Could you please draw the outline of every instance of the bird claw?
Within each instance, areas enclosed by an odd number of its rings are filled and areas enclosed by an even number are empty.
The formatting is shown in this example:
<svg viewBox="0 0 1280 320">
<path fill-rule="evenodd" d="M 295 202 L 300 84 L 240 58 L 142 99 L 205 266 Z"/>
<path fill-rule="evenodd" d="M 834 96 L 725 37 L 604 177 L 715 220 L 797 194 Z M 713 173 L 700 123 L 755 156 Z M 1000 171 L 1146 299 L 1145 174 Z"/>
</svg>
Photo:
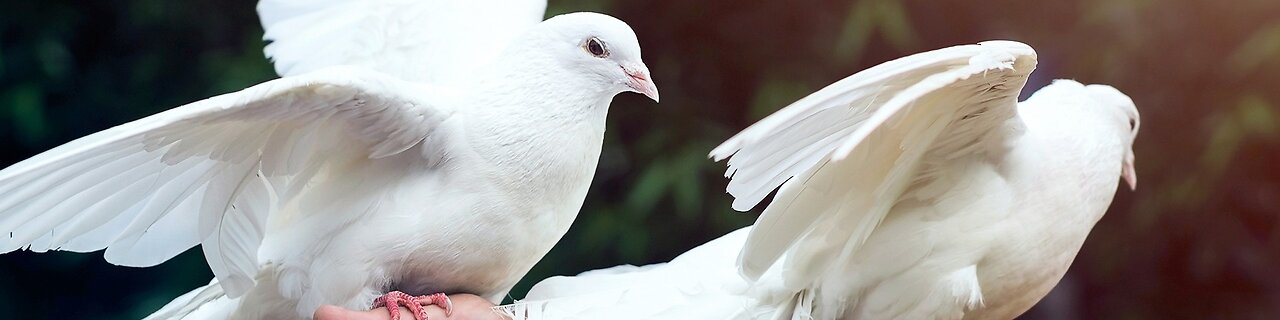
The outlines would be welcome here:
<svg viewBox="0 0 1280 320">
<path fill-rule="evenodd" d="M 437 293 L 429 295 L 418 296 L 414 296 L 398 291 L 391 291 L 377 298 L 373 301 L 372 308 L 386 307 L 392 320 L 400 320 L 400 306 L 408 308 L 414 315 L 414 320 L 427 320 L 427 315 L 423 306 L 432 305 L 437 305 L 444 309 L 446 316 L 451 316 L 453 308 L 451 300 L 443 293 Z"/>
</svg>

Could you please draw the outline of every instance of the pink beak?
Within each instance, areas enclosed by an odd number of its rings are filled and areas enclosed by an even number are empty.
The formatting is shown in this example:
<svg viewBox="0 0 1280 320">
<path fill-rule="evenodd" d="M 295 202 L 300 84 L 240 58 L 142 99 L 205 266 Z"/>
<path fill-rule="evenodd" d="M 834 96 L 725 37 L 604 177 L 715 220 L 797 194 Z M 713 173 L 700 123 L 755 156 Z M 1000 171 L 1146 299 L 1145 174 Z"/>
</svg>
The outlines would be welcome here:
<svg viewBox="0 0 1280 320">
<path fill-rule="evenodd" d="M 1132 156 L 1128 156 L 1124 162 L 1122 169 L 1122 177 L 1130 187 L 1131 191 L 1136 190 L 1137 181 L 1136 170 L 1134 166 L 1134 161 Z"/>
<path fill-rule="evenodd" d="M 635 66 L 627 65 L 622 66 L 624 71 L 628 76 L 627 85 L 634 91 L 643 94 L 656 102 L 659 102 L 659 94 L 655 84 L 652 80 L 646 66 L 640 64 Z"/>
</svg>

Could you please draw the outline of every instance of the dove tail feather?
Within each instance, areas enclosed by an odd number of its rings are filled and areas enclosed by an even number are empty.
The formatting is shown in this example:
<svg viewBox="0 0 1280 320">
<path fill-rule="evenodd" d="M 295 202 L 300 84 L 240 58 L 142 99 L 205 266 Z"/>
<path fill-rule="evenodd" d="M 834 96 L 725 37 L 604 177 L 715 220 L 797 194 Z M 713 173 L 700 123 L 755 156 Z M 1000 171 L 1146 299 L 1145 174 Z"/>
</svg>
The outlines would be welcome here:
<svg viewBox="0 0 1280 320">
<path fill-rule="evenodd" d="M 193 290 L 173 300 L 143 320 L 191 320 L 214 319 L 227 319 L 235 309 L 239 299 L 232 299 L 226 296 L 220 284 L 215 278 L 207 285 Z"/>
<path fill-rule="evenodd" d="M 548 310 L 548 301 L 540 301 L 538 302 L 518 302 L 511 304 L 492 307 L 493 311 L 502 315 L 508 319 L 523 320 L 550 319 Z"/>
</svg>

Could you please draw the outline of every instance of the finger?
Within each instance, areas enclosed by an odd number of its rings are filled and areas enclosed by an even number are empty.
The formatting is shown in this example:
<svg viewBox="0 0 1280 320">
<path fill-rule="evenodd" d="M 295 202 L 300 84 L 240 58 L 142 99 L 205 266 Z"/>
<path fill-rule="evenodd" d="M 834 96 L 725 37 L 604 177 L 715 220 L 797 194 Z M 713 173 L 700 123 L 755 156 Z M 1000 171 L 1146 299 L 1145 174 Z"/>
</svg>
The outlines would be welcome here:
<svg viewBox="0 0 1280 320">
<path fill-rule="evenodd" d="M 355 311 L 331 305 L 323 305 L 317 309 L 313 316 L 317 320 L 390 320 L 390 315 L 385 308 L 379 308 L 367 311 Z M 411 314 L 405 309 L 401 307 L 401 314 Z"/>
</svg>

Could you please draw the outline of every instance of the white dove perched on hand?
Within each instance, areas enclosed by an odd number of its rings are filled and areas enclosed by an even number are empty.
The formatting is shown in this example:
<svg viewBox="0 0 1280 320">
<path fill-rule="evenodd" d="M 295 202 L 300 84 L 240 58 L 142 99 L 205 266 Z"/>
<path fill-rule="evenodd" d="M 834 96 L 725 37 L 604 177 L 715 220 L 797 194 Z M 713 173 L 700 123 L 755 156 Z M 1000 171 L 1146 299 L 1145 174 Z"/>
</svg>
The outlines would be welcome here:
<svg viewBox="0 0 1280 320">
<path fill-rule="evenodd" d="M 477 10 L 506 4 L 455 1 L 452 7 L 430 7 L 440 3 L 392 1 L 297 3 L 283 0 L 262 2 L 262 7 L 300 10 L 300 14 L 277 13 L 264 21 L 283 78 L 182 106 L 79 139 L 0 170 L 0 253 L 21 249 L 87 252 L 106 249 L 105 258 L 115 264 L 140 267 L 158 264 L 200 243 L 216 280 L 179 298 L 150 317 L 156 319 L 307 318 L 323 303 L 356 309 L 387 305 L 397 319 L 396 305 L 406 305 L 421 318 L 420 304 L 450 304 L 442 293 L 472 293 L 496 303 L 566 232 L 583 202 L 600 154 L 607 110 L 614 95 L 624 91 L 640 92 L 657 101 L 658 93 L 641 58 L 636 36 L 624 22 L 602 14 L 573 12 L 538 23 L 546 2 L 505 6 L 493 17 L 471 19 L 435 9 L 462 7 Z M 449 21 L 432 20 L 433 29 L 417 29 L 420 19 L 452 17 L 460 28 L 503 16 L 521 17 L 508 20 L 503 33 L 473 34 L 476 47 L 456 47 L 448 41 L 419 44 L 415 37 L 439 40 L 437 33 L 483 31 L 445 28 Z M 323 37 L 327 29 L 389 36 L 380 47 Z M 466 72 L 445 68 L 438 77 L 415 61 L 476 67 Z M 385 56 L 404 60 L 389 65 L 374 63 Z M 388 15 L 381 20 L 352 17 L 367 13 Z M 307 25 L 330 14 L 334 24 Z M 445 56 L 457 61 L 434 61 L 437 48 Z M 388 21 L 405 23 L 379 33 Z M 365 5 L 383 11 L 350 11 Z M 475 61 L 461 58 L 474 49 Z M 313 51 L 288 51 L 300 45 Z"/>
<path fill-rule="evenodd" d="M 1136 187 L 1132 145 L 1138 131 L 1138 113 L 1132 101 L 1113 87 L 1058 80 L 1019 104 L 1016 100 L 1037 60 L 1032 48 L 1006 40 L 940 49 L 890 61 L 848 77 L 802 99 L 749 127 L 711 152 L 715 159 L 729 158 L 730 193 L 736 198 L 734 209 L 749 210 L 780 186 L 776 196 L 756 223 L 691 250 L 667 263 L 641 267 L 623 266 L 541 281 L 520 304 L 500 307 L 518 319 L 1012 319 L 1034 305 L 1062 278 L 1089 232 L 1111 204 L 1120 177 Z"/>
</svg>

